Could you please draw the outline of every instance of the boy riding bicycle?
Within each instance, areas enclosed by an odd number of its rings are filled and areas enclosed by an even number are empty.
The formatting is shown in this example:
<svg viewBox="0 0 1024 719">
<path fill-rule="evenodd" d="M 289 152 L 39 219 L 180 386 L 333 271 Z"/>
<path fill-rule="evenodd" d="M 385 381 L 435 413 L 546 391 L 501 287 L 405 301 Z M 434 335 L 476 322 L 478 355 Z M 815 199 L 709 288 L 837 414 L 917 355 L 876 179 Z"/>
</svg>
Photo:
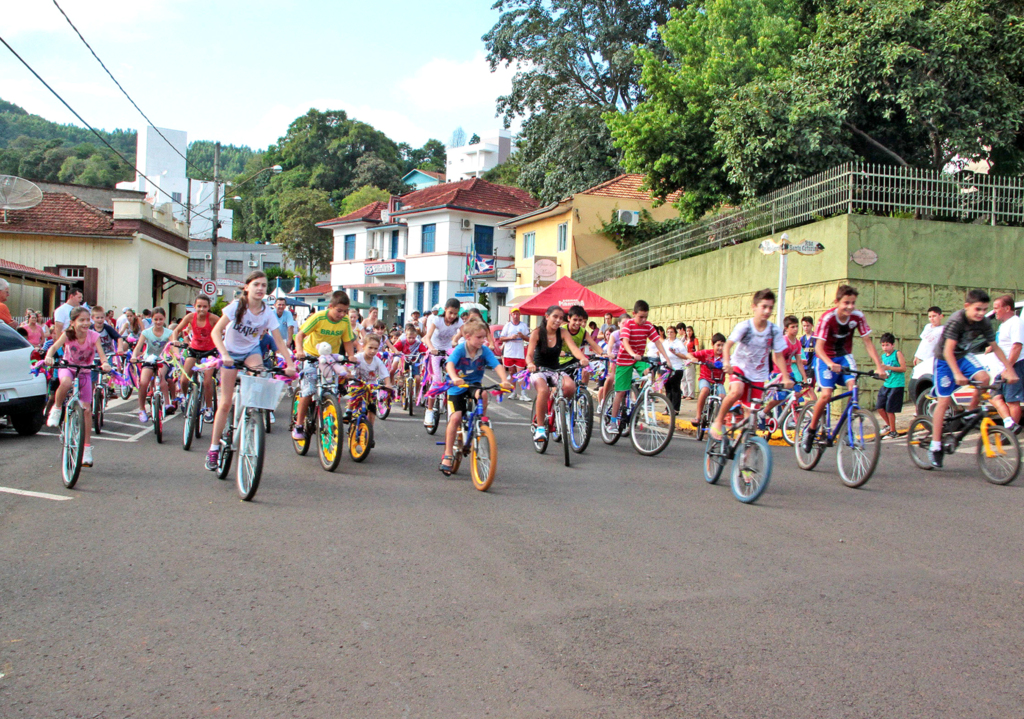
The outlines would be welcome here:
<svg viewBox="0 0 1024 719">
<path fill-rule="evenodd" d="M 650 364 L 642 359 L 648 341 L 653 342 L 664 362 L 669 365 L 668 354 L 654 325 L 647 321 L 650 306 L 645 300 L 639 300 L 634 304 L 633 317 L 624 321 L 620 329 L 620 349 L 616 358 L 615 393 L 611 414 L 609 420 L 612 431 L 617 431 L 621 404 L 626 393 L 631 388 L 634 369 L 640 375 L 649 368 Z"/>
<path fill-rule="evenodd" d="M 724 396 L 724 373 L 721 368 L 726 337 L 720 333 L 716 333 L 711 337 L 712 348 L 682 353 L 684 358 L 700 363 L 696 414 L 692 422 L 695 426 L 699 424 L 704 405 L 713 391 L 718 396 Z"/>
</svg>

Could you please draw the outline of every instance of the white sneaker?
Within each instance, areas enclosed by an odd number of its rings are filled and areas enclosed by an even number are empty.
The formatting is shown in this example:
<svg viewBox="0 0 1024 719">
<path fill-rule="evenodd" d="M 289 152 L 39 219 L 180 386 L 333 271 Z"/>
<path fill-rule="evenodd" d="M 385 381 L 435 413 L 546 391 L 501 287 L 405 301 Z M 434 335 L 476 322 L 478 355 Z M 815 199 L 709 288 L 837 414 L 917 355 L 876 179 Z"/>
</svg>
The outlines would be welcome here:
<svg viewBox="0 0 1024 719">
<path fill-rule="evenodd" d="M 276 421 L 275 412 L 271 410 L 270 412 L 269 410 L 270 419 L 270 423 L 272 424 L 276 423 Z"/>
<path fill-rule="evenodd" d="M 51 410 L 48 416 L 47 421 L 47 426 L 55 428 L 59 426 L 60 417 L 61 413 L 61 408 L 58 406 L 54 406 Z"/>
<path fill-rule="evenodd" d="M 434 425 L 435 410 L 431 410 L 427 409 L 425 413 L 424 418 L 424 426 L 429 427 Z"/>
<path fill-rule="evenodd" d="M 534 434 L 534 441 L 543 441 L 547 435 L 547 429 L 544 427 L 536 427 Z"/>
<path fill-rule="evenodd" d="M 83 457 L 82 463 L 83 467 L 92 467 L 93 463 L 92 446 L 84 446 Z"/>
</svg>

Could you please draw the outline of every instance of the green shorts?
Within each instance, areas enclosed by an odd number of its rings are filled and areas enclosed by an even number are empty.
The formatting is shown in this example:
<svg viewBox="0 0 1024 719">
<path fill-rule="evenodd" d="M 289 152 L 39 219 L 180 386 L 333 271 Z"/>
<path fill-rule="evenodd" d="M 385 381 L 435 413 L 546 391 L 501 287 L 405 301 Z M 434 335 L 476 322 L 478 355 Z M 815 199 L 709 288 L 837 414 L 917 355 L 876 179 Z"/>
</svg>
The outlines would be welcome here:
<svg viewBox="0 0 1024 719">
<path fill-rule="evenodd" d="M 615 392 L 628 391 L 631 387 L 634 370 L 641 374 L 650 366 L 647 362 L 641 361 L 637 361 L 634 365 L 628 366 L 617 366 L 615 373 Z"/>
</svg>

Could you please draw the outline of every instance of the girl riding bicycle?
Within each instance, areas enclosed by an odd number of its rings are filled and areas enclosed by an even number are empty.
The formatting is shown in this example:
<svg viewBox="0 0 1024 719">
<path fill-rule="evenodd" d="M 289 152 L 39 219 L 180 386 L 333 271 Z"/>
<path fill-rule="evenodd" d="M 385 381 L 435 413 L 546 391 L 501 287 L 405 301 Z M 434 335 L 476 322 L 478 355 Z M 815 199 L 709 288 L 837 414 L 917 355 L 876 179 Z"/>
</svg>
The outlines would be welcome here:
<svg viewBox="0 0 1024 719">
<path fill-rule="evenodd" d="M 195 311 L 187 314 L 175 328 L 171 336 L 172 343 L 176 341 L 186 333 L 189 335 L 189 344 L 185 352 L 185 359 L 183 365 L 184 372 L 181 378 L 181 393 L 187 394 L 192 369 L 194 365 L 218 354 L 217 348 L 212 339 L 213 328 L 221 317 L 210 312 L 211 304 L 210 298 L 205 295 L 199 295 L 194 302 Z M 204 420 L 211 423 L 213 419 L 213 368 L 204 372 L 203 384 L 204 388 L 203 394 Z"/>
<path fill-rule="evenodd" d="M 565 349 L 584 367 L 589 367 L 589 361 L 573 340 L 568 329 L 564 327 L 565 313 L 558 305 L 552 305 L 545 311 L 545 321 L 537 328 L 531 332 L 527 355 L 530 359 L 527 368 L 531 373 L 530 382 L 536 393 L 534 416 L 536 424 L 535 440 L 543 440 L 547 434 L 547 417 L 549 389 L 557 380 L 560 368 L 565 370 L 568 365 L 560 365 L 559 357 Z M 567 398 L 572 397 L 576 389 L 575 383 L 569 374 L 561 373 L 561 389 Z"/>
<path fill-rule="evenodd" d="M 152 310 L 153 325 L 141 332 L 133 354 L 137 361 L 157 364 L 165 348 L 172 338 L 172 332 L 165 326 L 166 314 L 164 308 L 158 307 Z M 153 367 L 145 366 L 141 368 L 138 393 L 139 411 L 138 418 L 141 424 L 150 421 L 145 409 L 149 385 L 154 373 Z M 160 386 L 166 404 L 165 415 L 173 414 L 172 396 L 167 376 L 170 367 L 165 363 L 158 365 Z"/>
<path fill-rule="evenodd" d="M 55 394 L 53 407 L 50 411 L 47 422 L 49 427 L 58 427 L 65 398 L 72 387 L 75 376 L 79 377 L 79 396 L 87 399 L 83 402 L 85 433 L 82 466 L 93 467 L 92 450 L 90 443 L 92 423 L 91 410 L 92 383 L 91 369 L 83 370 L 79 367 L 92 366 L 96 354 L 100 357 L 102 370 L 109 373 L 110 369 L 106 355 L 101 345 L 99 334 L 90 327 L 91 322 L 90 311 L 82 306 L 71 309 L 67 328 L 56 340 L 46 353 L 45 360 L 47 366 L 52 366 L 58 349 L 64 348 L 64 359 L 70 364 L 79 366 L 58 369 L 59 385 Z"/>
<path fill-rule="evenodd" d="M 443 315 L 431 317 L 428 322 L 427 330 L 424 340 L 427 347 L 431 354 L 429 368 L 432 381 L 438 383 L 443 381 L 443 357 L 452 351 L 454 339 L 463 325 L 463 321 L 459 318 L 460 302 L 453 297 L 446 301 Z M 434 423 L 434 406 L 436 398 L 432 396 L 427 399 L 427 408 L 424 419 L 424 426 L 431 427 Z"/>
<path fill-rule="evenodd" d="M 266 307 L 264 300 L 267 290 L 267 279 L 265 273 L 257 270 L 247 276 L 241 297 L 227 306 L 213 330 L 212 337 L 223 362 L 221 373 L 221 393 L 211 434 L 211 446 L 207 455 L 206 468 L 212 471 L 217 469 L 220 449 L 220 439 L 232 408 L 232 402 L 239 365 L 243 365 L 253 370 L 265 369 L 259 345 L 261 336 L 267 332 L 272 335 L 278 353 L 283 355 L 286 363 L 285 374 L 291 377 L 295 376 L 293 358 L 280 333 L 278 320 L 274 311 Z"/>
</svg>

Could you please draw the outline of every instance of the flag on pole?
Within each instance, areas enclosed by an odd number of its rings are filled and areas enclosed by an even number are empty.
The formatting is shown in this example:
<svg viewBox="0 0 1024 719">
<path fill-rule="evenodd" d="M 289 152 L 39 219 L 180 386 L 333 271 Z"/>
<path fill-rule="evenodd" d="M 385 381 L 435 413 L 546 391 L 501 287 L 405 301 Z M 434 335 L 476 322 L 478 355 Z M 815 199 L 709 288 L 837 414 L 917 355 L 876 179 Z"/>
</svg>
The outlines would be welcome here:
<svg viewBox="0 0 1024 719">
<path fill-rule="evenodd" d="M 494 258 L 484 258 L 477 256 L 475 267 L 475 274 L 485 274 L 494 272 Z"/>
</svg>

